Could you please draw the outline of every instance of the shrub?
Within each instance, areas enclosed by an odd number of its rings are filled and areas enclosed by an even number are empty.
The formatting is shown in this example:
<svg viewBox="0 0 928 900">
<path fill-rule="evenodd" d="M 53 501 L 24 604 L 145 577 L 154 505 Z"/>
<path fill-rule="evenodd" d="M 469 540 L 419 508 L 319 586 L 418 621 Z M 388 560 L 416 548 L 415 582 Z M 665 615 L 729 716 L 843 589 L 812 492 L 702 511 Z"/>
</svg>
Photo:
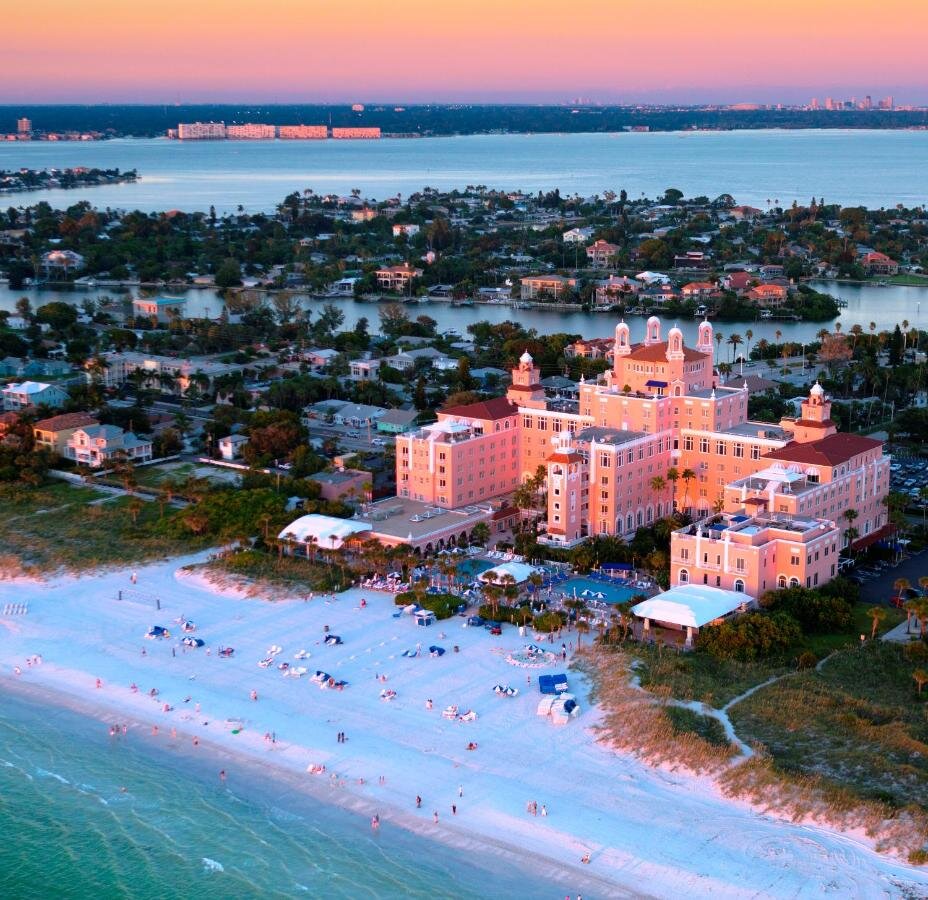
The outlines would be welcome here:
<svg viewBox="0 0 928 900">
<path fill-rule="evenodd" d="M 484 604 L 479 607 L 478 614 L 487 620 L 501 622 L 508 622 L 519 625 L 525 624 L 532 619 L 531 610 L 526 606 L 518 606 L 514 607 L 499 605 L 494 613 L 493 607 L 488 604 Z"/>
<path fill-rule="evenodd" d="M 804 631 L 812 633 L 844 632 L 850 627 L 852 619 L 852 609 L 850 603 L 841 594 L 829 594 L 821 590 L 813 590 L 801 587 L 792 587 L 767 593 L 762 599 L 761 605 L 769 609 L 789 615 L 802 626 Z"/>
<path fill-rule="evenodd" d="M 566 622 L 566 617 L 562 612 L 549 610 L 545 612 L 535 615 L 532 621 L 534 628 L 541 632 L 552 632 L 562 627 Z"/>
<path fill-rule="evenodd" d="M 433 594 L 413 591 L 407 591 L 395 595 L 394 603 L 398 606 L 403 606 L 413 603 L 433 612 L 437 619 L 447 619 L 455 614 L 462 601 L 459 597 L 446 593 Z"/>
<path fill-rule="evenodd" d="M 757 612 L 744 615 L 732 621 L 701 629 L 697 638 L 697 648 L 719 659 L 729 659 L 747 661 L 774 656 L 783 653 L 801 638 L 802 632 L 796 620 L 786 613 L 780 612 L 768 613 Z"/>
<path fill-rule="evenodd" d="M 714 717 L 699 713 L 689 708 L 677 706 L 667 706 L 664 711 L 671 724 L 674 734 L 695 734 L 714 746 L 729 747 L 729 741 L 722 723 Z"/>
</svg>

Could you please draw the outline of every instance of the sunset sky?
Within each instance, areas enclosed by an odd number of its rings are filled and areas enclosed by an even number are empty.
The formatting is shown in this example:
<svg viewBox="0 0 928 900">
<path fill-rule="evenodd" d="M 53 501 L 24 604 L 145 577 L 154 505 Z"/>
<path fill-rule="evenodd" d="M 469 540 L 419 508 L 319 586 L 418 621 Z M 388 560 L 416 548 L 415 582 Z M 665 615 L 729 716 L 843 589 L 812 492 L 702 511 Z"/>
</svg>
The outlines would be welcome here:
<svg viewBox="0 0 928 900">
<path fill-rule="evenodd" d="M 0 61 L 0 102 L 346 101 L 556 101 L 581 96 L 606 102 L 807 100 L 809 96 L 894 93 L 898 102 L 928 102 L 928 78 L 924 42 L 928 27 L 927 0 L 885 0 L 877 5 L 861 0 L 654 0 L 462 0 L 448 4 L 434 0 L 233 0 L 48 0 L 39 6 L 25 2 L 4 4 Z"/>
</svg>

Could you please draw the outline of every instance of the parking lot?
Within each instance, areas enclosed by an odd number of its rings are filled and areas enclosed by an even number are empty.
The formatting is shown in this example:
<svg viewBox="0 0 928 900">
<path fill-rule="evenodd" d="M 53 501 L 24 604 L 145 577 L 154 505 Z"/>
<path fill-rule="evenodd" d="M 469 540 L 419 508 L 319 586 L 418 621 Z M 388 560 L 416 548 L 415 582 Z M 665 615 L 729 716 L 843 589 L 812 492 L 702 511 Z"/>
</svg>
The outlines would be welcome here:
<svg viewBox="0 0 928 900">
<path fill-rule="evenodd" d="M 910 505 L 919 507 L 923 506 L 923 489 L 928 494 L 928 460 L 916 455 L 905 455 L 904 451 L 894 453 L 891 465 L 890 486 L 892 491 L 906 495 L 911 501 Z"/>
</svg>

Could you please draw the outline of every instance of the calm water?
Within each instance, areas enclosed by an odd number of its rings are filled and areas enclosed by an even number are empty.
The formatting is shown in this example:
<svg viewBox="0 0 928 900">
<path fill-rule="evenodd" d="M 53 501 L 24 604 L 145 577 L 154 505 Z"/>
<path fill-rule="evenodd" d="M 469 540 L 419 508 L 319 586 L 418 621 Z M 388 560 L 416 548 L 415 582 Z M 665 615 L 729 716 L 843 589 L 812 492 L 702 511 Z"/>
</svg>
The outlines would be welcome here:
<svg viewBox="0 0 928 900">
<path fill-rule="evenodd" d="M 740 202 L 763 206 L 770 200 L 807 202 L 813 195 L 829 201 L 878 207 L 903 203 L 910 207 L 928 201 L 928 132 L 840 130 L 760 131 L 633 134 L 570 134 L 467 136 L 413 140 L 178 143 L 164 139 L 120 140 L 96 143 L 0 143 L 0 169 L 83 166 L 135 168 L 144 176 L 138 184 L 14 195 L 16 205 L 44 200 L 59 207 L 84 198 L 100 207 L 199 210 L 233 211 L 240 205 L 249 211 L 272 211 L 287 193 L 304 190 L 345 193 L 357 187 L 367 196 L 381 199 L 399 194 L 405 196 L 427 185 L 444 190 L 474 185 L 531 191 L 559 188 L 562 193 L 587 195 L 625 188 L 631 196 L 656 196 L 672 185 L 692 196 L 731 193 Z"/>
<path fill-rule="evenodd" d="M 440 332 L 452 328 L 465 336 L 468 324 L 480 321 L 501 322 L 512 319 L 543 333 L 565 332 L 581 334 L 586 337 L 601 337 L 613 334 L 617 319 L 614 314 L 574 312 L 541 309 L 525 310 L 503 305 L 452 306 L 448 303 L 431 303 L 407 306 L 409 316 L 427 315 L 437 320 Z M 880 330 L 890 329 L 905 320 L 912 326 L 928 331 L 928 288 L 893 286 L 852 285 L 832 282 L 817 282 L 815 288 L 847 300 L 849 306 L 841 310 L 840 321 L 845 332 L 858 323 L 868 334 L 870 321 Z M 752 343 L 764 338 L 772 342 L 777 340 L 777 331 L 781 331 L 781 340 L 814 341 L 819 330 L 833 323 L 756 322 L 717 322 L 715 328 L 726 336 L 736 332 L 743 337 L 749 328 L 753 334 Z M 112 290 L 99 289 L 62 292 L 58 290 L 30 290 L 12 291 L 0 283 L 0 309 L 13 311 L 18 297 L 27 296 L 34 307 L 59 299 L 78 304 L 83 298 L 115 295 Z M 202 289 L 183 292 L 171 292 L 171 296 L 185 296 L 187 300 L 186 312 L 189 317 L 218 316 L 223 303 L 214 291 Z M 381 304 L 358 302 L 352 299 L 332 300 L 345 314 L 344 328 L 351 328 L 360 317 L 367 317 L 372 333 L 379 329 L 378 310 Z M 684 318 L 679 323 L 688 344 L 695 344 L 698 321 Z M 630 323 L 635 341 L 644 335 L 644 317 L 630 317 Z M 325 301 L 306 297 L 304 304 L 309 310 L 318 310 Z M 723 347 L 723 360 L 729 348 Z"/>
<path fill-rule="evenodd" d="M 0 895 L 7 900 L 131 898 L 135 900 L 169 900 L 199 896 L 242 898 L 425 898 L 560 897 L 564 892 L 521 873 L 462 855 L 386 825 L 373 837 L 367 820 L 296 796 L 265 783 L 241 791 L 235 770 L 230 768 L 229 790 L 219 787 L 213 766 L 200 774 L 190 758 L 181 766 L 147 749 L 141 734 L 113 741 L 102 722 L 89 722 L 72 712 L 37 705 L 5 694 L 0 712 Z"/>
</svg>

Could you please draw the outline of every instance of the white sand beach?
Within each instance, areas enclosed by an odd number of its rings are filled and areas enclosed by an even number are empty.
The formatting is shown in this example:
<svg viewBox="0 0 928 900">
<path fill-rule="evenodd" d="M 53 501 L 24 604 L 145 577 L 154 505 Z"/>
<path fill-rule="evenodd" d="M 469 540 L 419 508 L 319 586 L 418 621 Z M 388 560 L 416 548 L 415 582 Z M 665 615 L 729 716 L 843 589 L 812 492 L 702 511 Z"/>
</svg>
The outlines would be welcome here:
<svg viewBox="0 0 928 900">
<path fill-rule="evenodd" d="M 723 799 L 708 780 L 652 768 L 597 743 L 594 728 L 599 720 L 583 677 L 568 670 L 570 685 L 582 708 L 582 716 L 559 728 L 536 715 L 539 674 L 567 671 L 561 662 L 536 669 L 513 665 L 506 657 L 531 640 L 509 627 L 497 638 L 456 618 L 425 628 L 396 613 L 392 595 L 355 589 L 329 599 L 264 601 L 220 591 L 178 569 L 193 558 L 137 568 L 135 585 L 126 571 L 33 583 L 0 583 L 0 672 L 5 682 L 52 691 L 111 723 L 131 723 L 129 739 L 162 744 L 166 755 L 182 740 L 188 753 L 195 736 L 204 755 L 218 747 L 229 780 L 234 779 L 236 757 L 273 767 L 288 782 L 368 817 L 379 814 L 382 828 L 405 827 L 468 850 L 513 855 L 535 872 L 550 866 L 552 884 L 582 883 L 585 897 L 641 895 L 663 897 L 711 894 L 718 897 L 909 896 L 928 895 L 928 873 L 875 853 L 865 842 L 818 827 L 791 824 Z M 192 620 L 205 647 L 183 648 L 180 619 Z M 347 684 L 342 690 L 321 688 L 310 679 L 318 669 Z M 449 705 L 478 714 L 475 721 L 449 720 L 441 714 Z M 145 640 L 152 624 L 171 630 L 168 640 Z M 515 698 L 495 695 L 496 683 L 519 689 Z M 308 670 L 295 678 L 277 668 L 283 663 Z M 324 626 L 343 643 L 326 646 Z M 430 644 L 446 649 L 440 658 L 428 654 Z M 234 647 L 233 657 L 220 657 L 219 647 Z M 526 812 L 529 800 L 538 803 L 538 816 Z M 422 645 L 419 657 L 402 656 Z"/>
</svg>

